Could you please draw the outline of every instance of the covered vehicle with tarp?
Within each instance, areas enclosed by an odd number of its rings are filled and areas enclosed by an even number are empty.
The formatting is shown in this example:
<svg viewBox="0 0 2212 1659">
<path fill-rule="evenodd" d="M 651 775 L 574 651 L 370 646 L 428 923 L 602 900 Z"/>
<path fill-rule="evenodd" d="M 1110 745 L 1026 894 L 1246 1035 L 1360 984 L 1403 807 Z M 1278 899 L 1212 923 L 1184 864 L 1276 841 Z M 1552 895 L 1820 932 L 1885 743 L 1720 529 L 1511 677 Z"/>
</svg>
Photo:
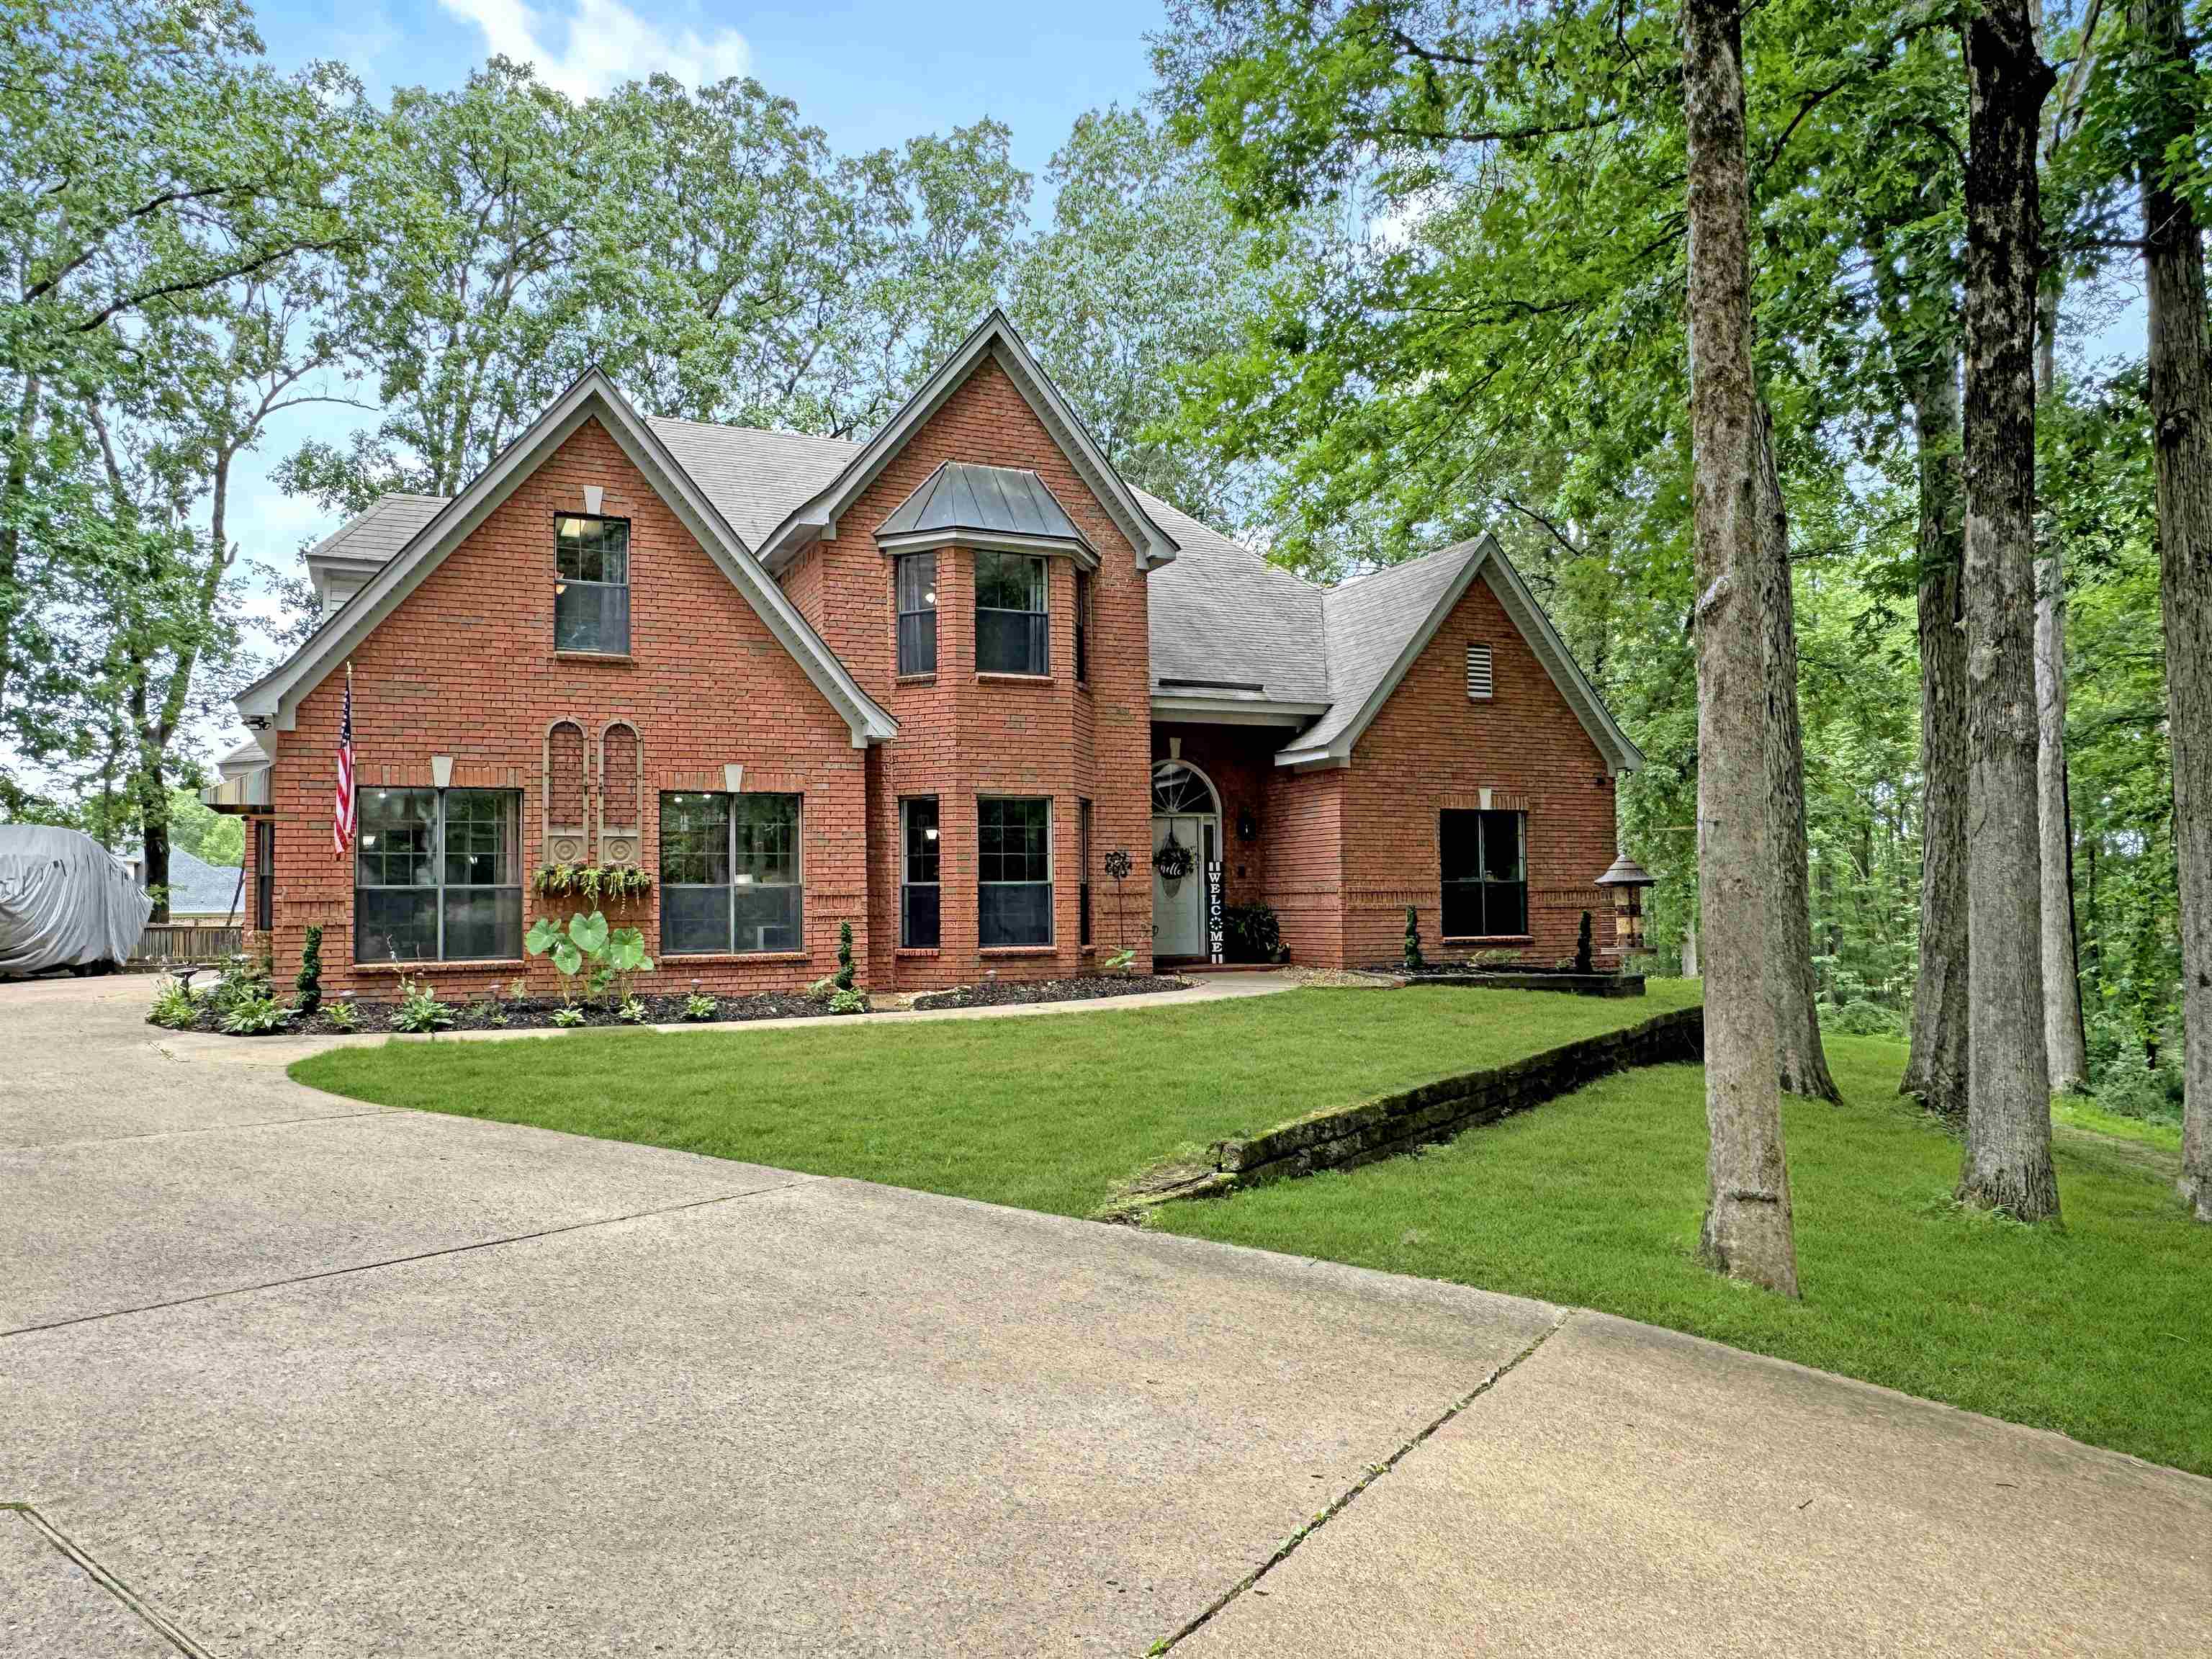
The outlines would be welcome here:
<svg viewBox="0 0 2212 1659">
<path fill-rule="evenodd" d="M 82 969 L 118 967 L 132 957 L 154 907 L 150 896 L 137 886 L 129 871 L 96 841 L 79 831 L 49 826 L 0 824 L 0 975 L 23 975 L 63 968 Z"/>
</svg>

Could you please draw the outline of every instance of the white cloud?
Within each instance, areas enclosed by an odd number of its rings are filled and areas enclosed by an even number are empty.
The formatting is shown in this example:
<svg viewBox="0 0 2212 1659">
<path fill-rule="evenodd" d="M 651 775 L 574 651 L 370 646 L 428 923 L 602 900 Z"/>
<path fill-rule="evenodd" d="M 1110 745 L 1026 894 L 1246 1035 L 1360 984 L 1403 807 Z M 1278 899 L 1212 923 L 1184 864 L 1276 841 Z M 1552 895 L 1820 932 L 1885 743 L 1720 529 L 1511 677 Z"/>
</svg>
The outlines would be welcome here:
<svg viewBox="0 0 2212 1659">
<path fill-rule="evenodd" d="M 514 0 L 440 0 L 446 9 L 481 29 L 489 52 L 532 64 L 543 82 L 574 98 L 597 95 L 623 82 L 663 70 L 691 85 L 705 85 L 747 72 L 751 62 L 750 48 L 742 33 L 719 27 L 705 37 L 688 27 L 672 33 L 616 0 L 577 0 L 574 12 L 563 19 Z"/>
</svg>

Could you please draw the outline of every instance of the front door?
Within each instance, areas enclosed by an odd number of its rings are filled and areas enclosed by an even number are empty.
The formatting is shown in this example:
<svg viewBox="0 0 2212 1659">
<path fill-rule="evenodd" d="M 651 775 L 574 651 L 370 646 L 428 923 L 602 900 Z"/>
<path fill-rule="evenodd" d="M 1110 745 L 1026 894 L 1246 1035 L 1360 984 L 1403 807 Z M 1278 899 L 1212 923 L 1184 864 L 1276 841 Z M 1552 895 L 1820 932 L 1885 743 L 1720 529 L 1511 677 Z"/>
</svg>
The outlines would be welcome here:
<svg viewBox="0 0 2212 1659">
<path fill-rule="evenodd" d="M 1210 817 L 1160 815 L 1152 817 L 1152 845 L 1155 854 L 1171 839 L 1190 854 L 1191 869 L 1188 874 L 1170 883 L 1155 864 L 1153 878 L 1154 954 L 1156 957 L 1200 957 L 1206 954 L 1206 867 L 1216 856 L 1214 842 L 1218 827 Z"/>
</svg>

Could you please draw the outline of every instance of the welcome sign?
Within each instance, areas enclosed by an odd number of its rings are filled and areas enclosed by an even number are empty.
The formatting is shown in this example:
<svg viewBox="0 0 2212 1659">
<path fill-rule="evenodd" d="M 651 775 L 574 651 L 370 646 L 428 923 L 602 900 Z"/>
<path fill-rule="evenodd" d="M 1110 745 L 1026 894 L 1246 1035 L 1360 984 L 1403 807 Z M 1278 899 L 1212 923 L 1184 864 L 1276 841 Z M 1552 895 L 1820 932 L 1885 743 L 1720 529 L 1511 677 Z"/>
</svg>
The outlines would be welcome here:
<svg viewBox="0 0 2212 1659">
<path fill-rule="evenodd" d="M 1208 959 L 1212 963 L 1219 964 L 1224 961 L 1224 933 L 1223 883 L 1224 866 L 1219 861 L 1210 861 L 1206 867 L 1207 915 Z"/>
</svg>

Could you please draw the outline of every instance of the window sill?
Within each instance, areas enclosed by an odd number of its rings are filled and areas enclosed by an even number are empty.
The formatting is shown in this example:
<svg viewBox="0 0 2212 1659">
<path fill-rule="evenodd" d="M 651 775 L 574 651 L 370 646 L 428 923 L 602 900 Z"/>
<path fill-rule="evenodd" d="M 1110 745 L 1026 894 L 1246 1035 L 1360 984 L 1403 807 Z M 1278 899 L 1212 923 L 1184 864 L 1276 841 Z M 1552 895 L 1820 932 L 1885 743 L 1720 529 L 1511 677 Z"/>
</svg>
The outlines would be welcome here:
<svg viewBox="0 0 2212 1659">
<path fill-rule="evenodd" d="M 506 972 L 527 969 L 529 964 L 525 958 L 493 958 L 486 959 L 425 959 L 411 962 L 381 961 L 354 963 L 353 972 L 366 975 L 412 975 L 430 971 L 486 970 Z"/>
<path fill-rule="evenodd" d="M 556 649 L 552 654 L 554 661 L 594 663 L 614 665 L 632 665 L 635 659 L 630 653 L 611 653 Z"/>
<path fill-rule="evenodd" d="M 981 947 L 978 951 L 979 957 L 986 959 L 1000 959 L 1029 957 L 1048 957 L 1058 955 L 1058 946 L 1048 944 Z"/>
<path fill-rule="evenodd" d="M 1532 945 L 1534 940 L 1532 934 L 1508 935 L 1444 936 L 1439 940 L 1442 945 L 1490 945 L 1493 946 Z"/>
<path fill-rule="evenodd" d="M 1024 674 L 1000 672 L 979 672 L 975 675 L 975 683 L 981 684 L 1000 684 L 1040 686 L 1049 685 L 1055 683 L 1055 678 L 1049 673 L 1042 674 Z"/>
<path fill-rule="evenodd" d="M 894 685 L 903 687 L 923 687 L 935 685 L 938 677 L 934 671 L 927 673 L 902 674 L 895 677 Z"/>
<path fill-rule="evenodd" d="M 942 947 L 916 947 L 902 946 L 895 948 L 895 957 L 903 959 L 913 958 L 917 959 L 935 958 L 942 954 Z"/>
<path fill-rule="evenodd" d="M 812 962 L 811 951 L 725 952 L 665 953 L 656 960 L 665 964 L 761 963 L 765 964 L 785 964 Z"/>
</svg>

